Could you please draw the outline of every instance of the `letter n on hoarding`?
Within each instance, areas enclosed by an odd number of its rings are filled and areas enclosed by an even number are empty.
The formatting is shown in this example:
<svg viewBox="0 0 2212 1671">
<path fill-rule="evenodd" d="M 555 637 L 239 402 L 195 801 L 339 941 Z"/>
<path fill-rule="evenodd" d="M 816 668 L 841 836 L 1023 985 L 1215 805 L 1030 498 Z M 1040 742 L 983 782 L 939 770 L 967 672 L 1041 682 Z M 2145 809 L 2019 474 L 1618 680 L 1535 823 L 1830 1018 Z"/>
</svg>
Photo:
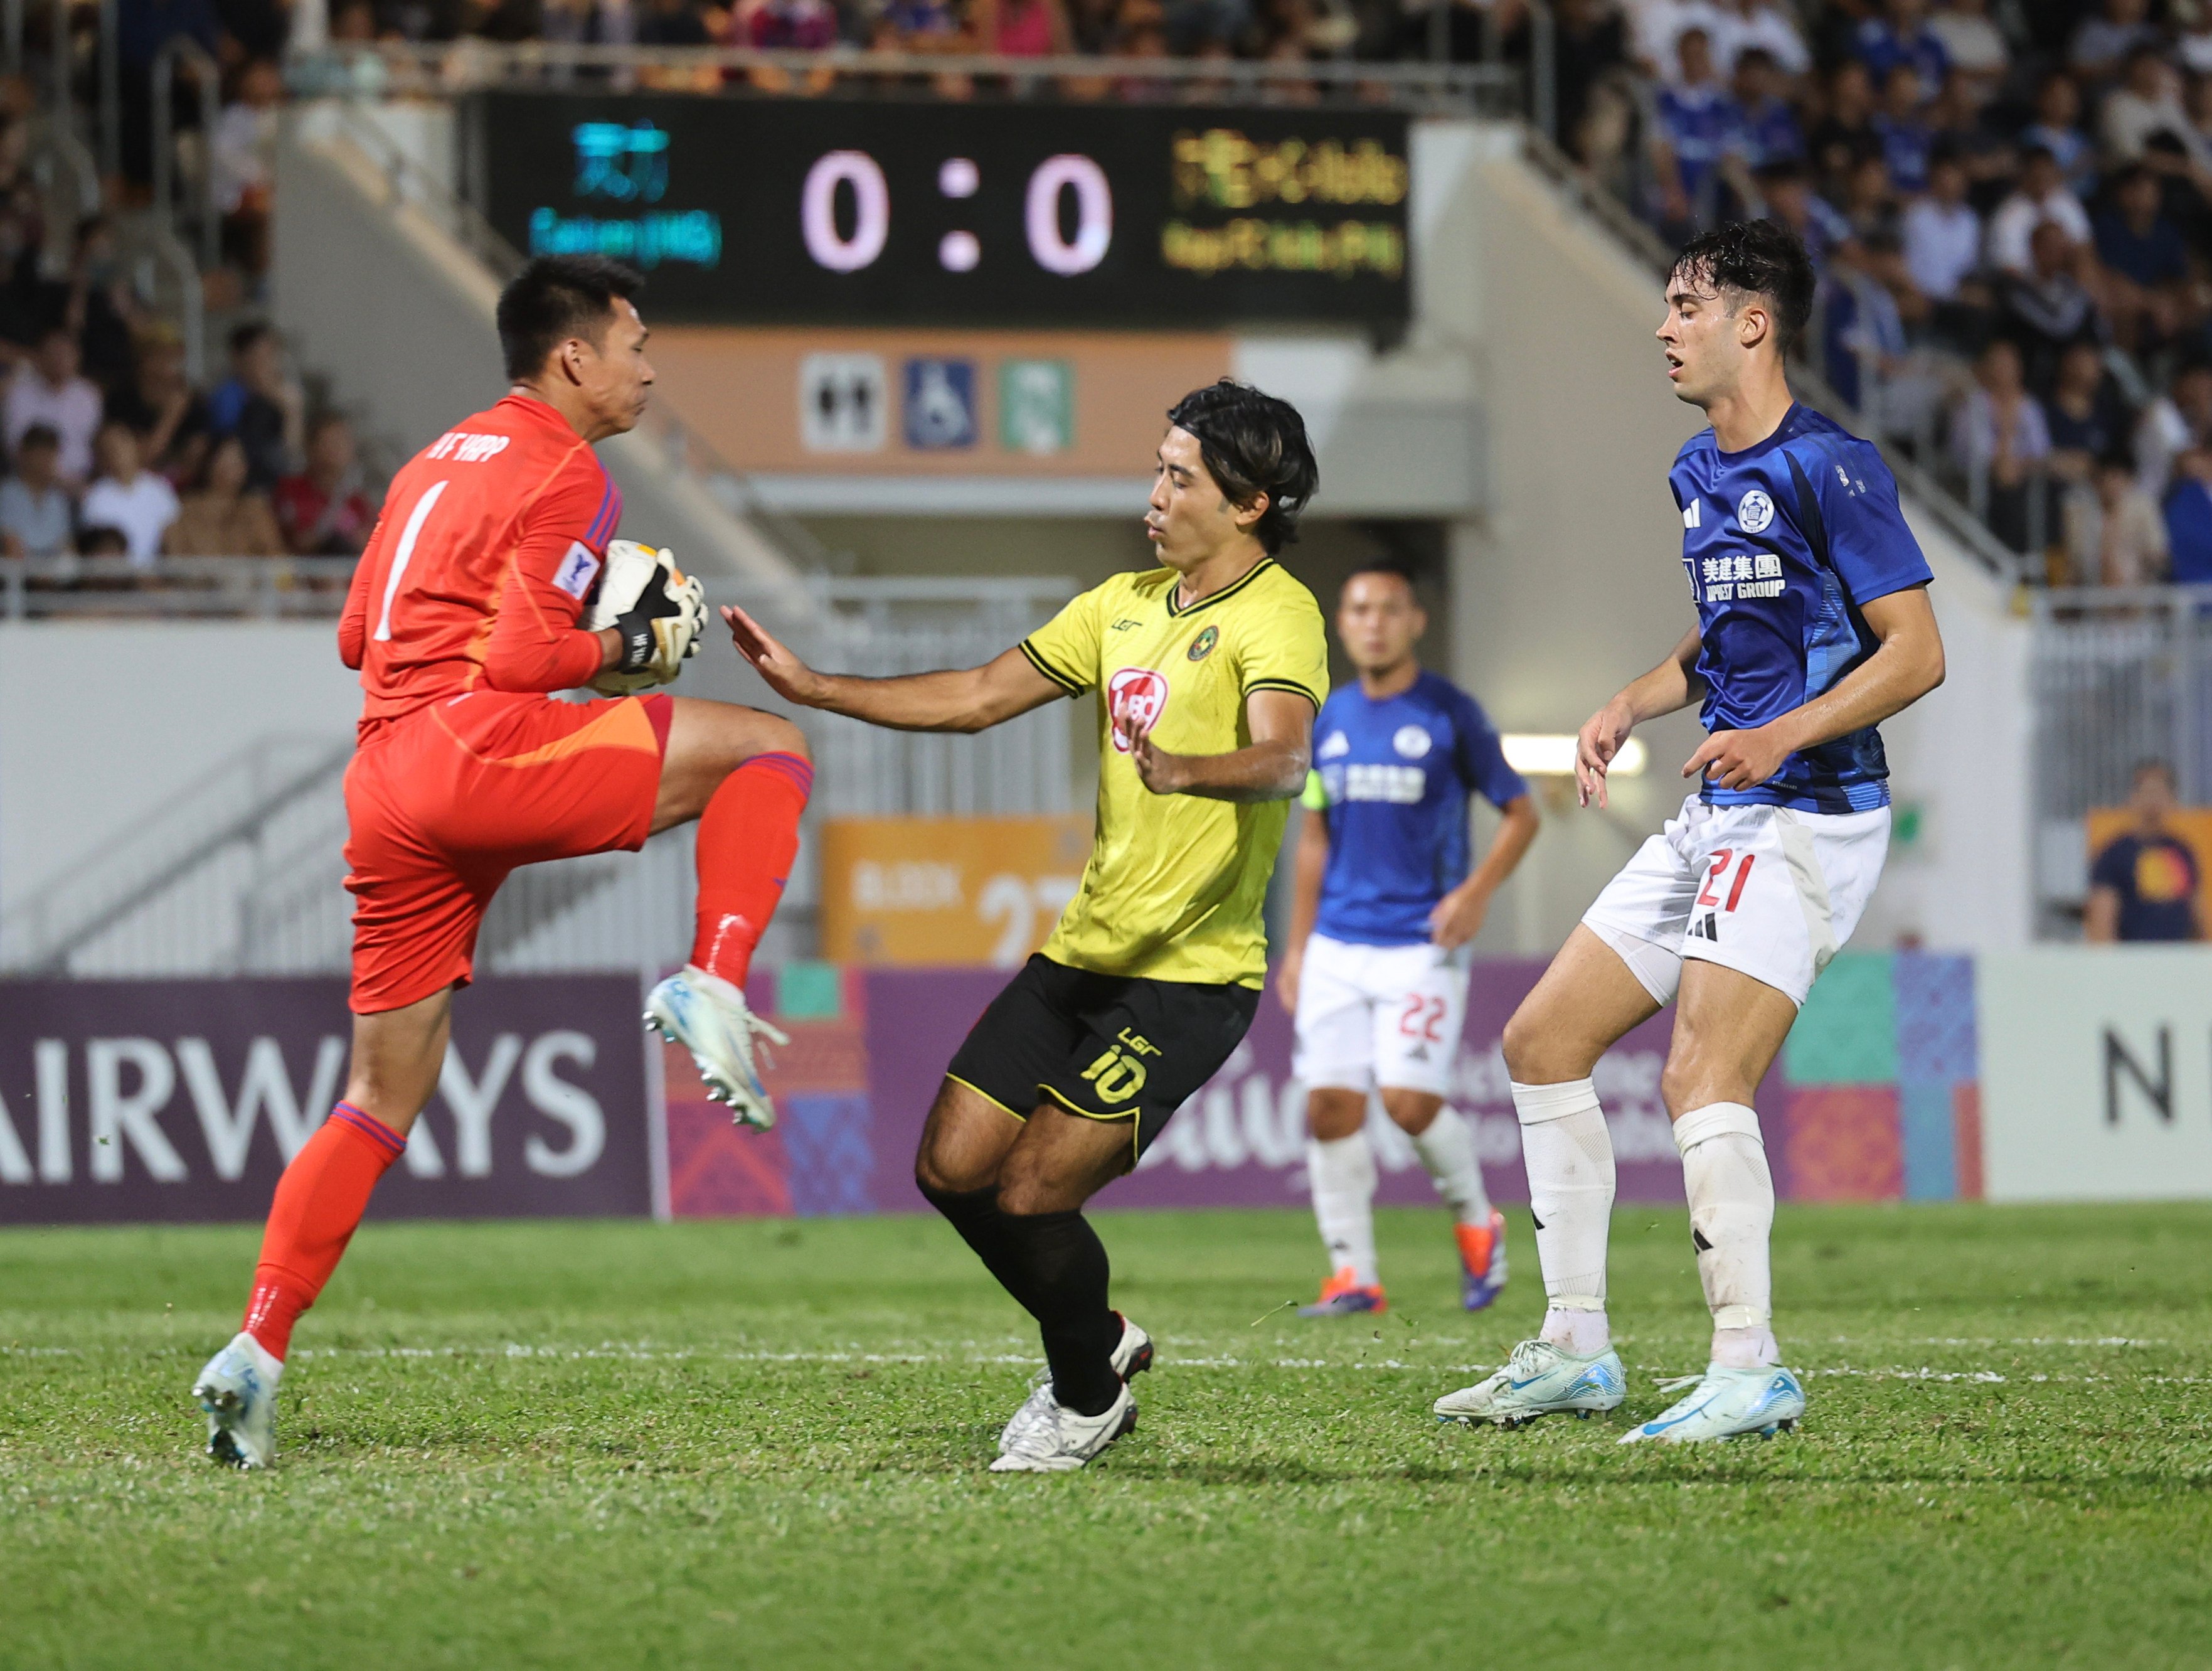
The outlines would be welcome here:
<svg viewBox="0 0 2212 1671">
<path fill-rule="evenodd" d="M 2154 1078 L 2130 1050 L 2115 1029 L 2109 1026 L 2103 1030 L 2104 1083 L 2106 1124 L 2115 1127 L 2121 1123 L 2122 1076 L 2132 1082 L 2141 1095 L 2148 1099 L 2163 1121 L 2171 1125 L 2173 1120 L 2172 1048 L 2171 1027 L 2162 1024 L 2157 1030 L 2157 1069 Z"/>
</svg>

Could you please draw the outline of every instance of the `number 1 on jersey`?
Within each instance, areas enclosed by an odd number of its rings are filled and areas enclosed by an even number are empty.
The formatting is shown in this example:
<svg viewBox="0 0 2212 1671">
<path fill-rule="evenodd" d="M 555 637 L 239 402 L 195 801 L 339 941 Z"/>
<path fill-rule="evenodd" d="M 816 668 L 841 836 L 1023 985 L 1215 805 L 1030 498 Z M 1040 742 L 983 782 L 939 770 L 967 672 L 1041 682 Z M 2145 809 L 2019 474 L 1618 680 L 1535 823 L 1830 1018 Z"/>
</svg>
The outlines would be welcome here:
<svg viewBox="0 0 2212 1671">
<path fill-rule="evenodd" d="M 442 479 L 430 486 L 416 504 L 404 526 L 392 560 L 386 584 L 380 621 L 373 637 L 379 641 L 389 641 L 392 636 L 391 623 L 394 599 L 427 519 L 448 483 Z"/>
</svg>

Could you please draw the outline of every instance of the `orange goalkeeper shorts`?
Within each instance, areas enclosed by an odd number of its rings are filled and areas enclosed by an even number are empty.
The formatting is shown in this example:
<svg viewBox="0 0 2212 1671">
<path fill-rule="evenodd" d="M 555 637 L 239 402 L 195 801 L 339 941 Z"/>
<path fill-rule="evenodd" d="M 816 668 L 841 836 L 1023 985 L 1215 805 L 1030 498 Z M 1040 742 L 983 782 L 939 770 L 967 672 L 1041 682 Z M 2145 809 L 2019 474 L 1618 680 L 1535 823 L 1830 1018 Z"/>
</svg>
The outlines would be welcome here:
<svg viewBox="0 0 2212 1671">
<path fill-rule="evenodd" d="M 345 775 L 347 889 L 356 896 L 350 1008 L 358 1014 L 398 1009 L 471 979 L 476 940 L 488 904 L 513 868 L 534 862 L 641 847 L 650 830 L 672 709 L 666 695 L 571 703 L 538 695 L 477 691 L 441 700 L 382 725 L 363 742 Z"/>
</svg>

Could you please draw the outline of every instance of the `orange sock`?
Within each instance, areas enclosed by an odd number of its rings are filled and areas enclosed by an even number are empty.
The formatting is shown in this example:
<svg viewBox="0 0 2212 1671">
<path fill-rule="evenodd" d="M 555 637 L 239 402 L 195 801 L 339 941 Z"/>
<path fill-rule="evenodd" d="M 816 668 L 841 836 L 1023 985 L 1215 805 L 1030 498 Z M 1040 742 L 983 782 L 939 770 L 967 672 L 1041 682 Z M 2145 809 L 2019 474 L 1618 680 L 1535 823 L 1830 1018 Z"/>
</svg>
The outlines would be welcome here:
<svg viewBox="0 0 2212 1671">
<path fill-rule="evenodd" d="M 730 775 L 712 795 L 698 824 L 696 848 L 698 876 L 697 923 L 690 963 L 741 987 L 748 975 L 752 954 L 779 901 L 798 849 L 798 823 L 811 790 L 812 774 L 810 763 L 797 755 L 778 752 L 754 757 Z"/>
<path fill-rule="evenodd" d="M 405 1148 L 405 1138 L 350 1103 L 341 1102 L 287 1167 L 276 1187 L 242 1328 L 278 1360 L 285 1358 L 293 1327 L 299 1315 L 313 1303 L 347 1248 L 378 1180 Z"/>
</svg>

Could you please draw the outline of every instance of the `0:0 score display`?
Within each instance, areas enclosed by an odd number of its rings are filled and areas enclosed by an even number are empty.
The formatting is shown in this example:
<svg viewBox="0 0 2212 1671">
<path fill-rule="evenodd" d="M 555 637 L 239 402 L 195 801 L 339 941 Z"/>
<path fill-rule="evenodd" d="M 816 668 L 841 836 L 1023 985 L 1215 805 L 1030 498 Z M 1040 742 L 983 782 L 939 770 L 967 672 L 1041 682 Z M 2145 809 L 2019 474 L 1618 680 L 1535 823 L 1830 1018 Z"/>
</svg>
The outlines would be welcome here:
<svg viewBox="0 0 2212 1671">
<path fill-rule="evenodd" d="M 811 163 L 803 183 L 800 204 L 801 233 L 807 253 L 820 268 L 843 275 L 865 270 L 881 257 L 890 239 L 893 210 L 890 185 L 879 163 L 866 150 L 842 149 L 828 152 Z M 1031 171 L 1023 189 L 1023 225 L 1028 255 L 1042 270 L 1065 277 L 1097 268 L 1112 246 L 1114 210 L 1112 188 L 1104 169 L 1090 156 L 1070 153 L 1048 156 Z M 975 231 L 957 227 L 944 233 L 937 246 L 938 262 L 948 273 L 972 272 L 982 261 L 983 249 Z M 973 199 L 981 185 L 981 169 L 973 158 L 946 157 L 937 168 L 937 190 L 949 202 Z"/>
</svg>

